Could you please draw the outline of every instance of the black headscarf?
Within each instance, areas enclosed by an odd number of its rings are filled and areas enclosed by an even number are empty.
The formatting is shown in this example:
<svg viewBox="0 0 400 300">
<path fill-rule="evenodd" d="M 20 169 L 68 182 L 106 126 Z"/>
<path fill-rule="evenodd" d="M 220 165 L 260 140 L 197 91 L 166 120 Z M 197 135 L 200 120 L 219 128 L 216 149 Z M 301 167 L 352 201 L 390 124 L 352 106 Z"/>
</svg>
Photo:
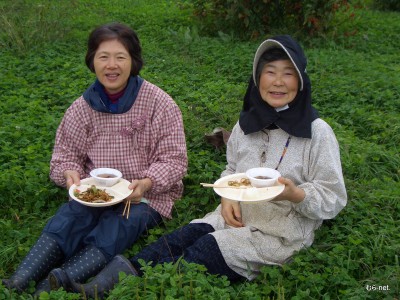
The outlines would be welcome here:
<svg viewBox="0 0 400 300">
<path fill-rule="evenodd" d="M 289 134 L 298 137 L 311 138 L 311 124 L 318 116 L 318 112 L 311 106 L 311 82 L 306 72 L 307 60 L 302 49 L 299 44 L 288 35 L 280 35 L 264 41 L 259 47 L 255 55 L 253 66 L 253 75 L 249 83 L 244 99 L 243 109 L 240 114 L 239 123 L 245 134 L 253 133 L 268 128 L 280 128 Z M 256 75 L 257 66 L 263 53 L 273 48 L 282 48 L 286 53 L 294 65 L 298 73 L 300 79 L 299 86 L 299 90 L 294 100 L 288 104 L 289 108 L 278 111 L 263 100 L 256 84 L 257 80 Z"/>
</svg>

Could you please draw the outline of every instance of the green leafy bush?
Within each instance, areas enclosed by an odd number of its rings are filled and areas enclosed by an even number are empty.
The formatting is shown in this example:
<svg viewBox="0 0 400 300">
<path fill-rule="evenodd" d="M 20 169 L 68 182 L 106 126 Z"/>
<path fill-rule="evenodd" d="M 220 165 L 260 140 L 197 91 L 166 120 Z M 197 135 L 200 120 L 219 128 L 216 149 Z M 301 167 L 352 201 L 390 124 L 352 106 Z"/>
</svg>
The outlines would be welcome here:
<svg viewBox="0 0 400 300">
<path fill-rule="evenodd" d="M 373 7 L 380 10 L 395 11 L 400 11 L 400 1 L 396 0 L 374 0 L 373 3 Z"/>
<path fill-rule="evenodd" d="M 241 37 L 248 38 L 256 38 L 275 31 L 291 33 L 293 35 L 313 36 L 325 33 L 332 29 L 332 24 L 337 13 L 340 12 L 344 21 L 351 21 L 354 16 L 351 7 L 346 0 L 331 0 L 327 1 L 313 0 L 307 0 L 303 1 L 297 0 L 266 0 L 262 1 L 256 0 L 193 0 L 195 15 L 204 25 L 204 29 L 209 33 L 215 33 L 221 31 L 227 33 L 233 32 Z"/>
</svg>

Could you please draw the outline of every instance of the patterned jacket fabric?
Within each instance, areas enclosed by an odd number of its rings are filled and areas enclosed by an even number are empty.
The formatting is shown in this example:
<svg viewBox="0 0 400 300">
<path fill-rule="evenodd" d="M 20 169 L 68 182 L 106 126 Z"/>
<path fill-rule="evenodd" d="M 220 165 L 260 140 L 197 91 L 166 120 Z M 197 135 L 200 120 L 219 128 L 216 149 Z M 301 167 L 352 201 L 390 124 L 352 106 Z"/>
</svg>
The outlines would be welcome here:
<svg viewBox="0 0 400 300">
<path fill-rule="evenodd" d="M 152 180 L 152 188 L 143 196 L 149 201 L 149 205 L 165 217 L 170 218 L 174 201 L 182 196 L 183 188 L 182 179 L 187 170 L 187 161 L 186 144 L 181 113 L 179 108 L 170 96 L 162 90 L 148 81 L 144 81 L 134 104 L 130 110 L 121 114 L 112 114 L 99 112 L 91 109 L 82 96 L 73 102 L 66 112 L 57 131 L 54 149 L 50 165 L 50 177 L 57 185 L 65 187 L 66 183 L 63 174 L 64 170 L 75 170 L 80 173 L 81 179 L 89 177 L 90 171 L 95 168 L 106 167 L 119 169 L 126 180 L 141 179 L 147 177 Z"/>
</svg>

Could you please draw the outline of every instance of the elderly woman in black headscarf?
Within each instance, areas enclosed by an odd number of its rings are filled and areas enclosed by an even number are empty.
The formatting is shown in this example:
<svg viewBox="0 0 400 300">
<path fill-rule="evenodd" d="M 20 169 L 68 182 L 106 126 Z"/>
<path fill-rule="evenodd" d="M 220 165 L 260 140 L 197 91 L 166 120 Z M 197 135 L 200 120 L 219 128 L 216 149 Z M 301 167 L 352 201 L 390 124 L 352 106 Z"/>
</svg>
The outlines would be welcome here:
<svg viewBox="0 0 400 300">
<path fill-rule="evenodd" d="M 129 260 L 120 255 L 115 257 L 90 283 L 81 285 L 75 282 L 66 282 L 63 288 L 71 288 L 78 292 L 83 288 L 88 295 L 93 295 L 95 287 L 101 295 L 112 287 L 118 280 L 118 272 L 122 271 L 128 274 L 141 275 L 139 259 L 153 263 L 176 262 L 180 256 L 186 261 L 205 265 L 211 274 L 225 275 L 231 280 L 247 279 L 253 280 L 264 265 L 283 265 L 298 251 L 312 244 L 315 230 L 320 227 L 324 219 L 333 219 L 347 203 L 347 197 L 342 172 L 338 142 L 330 126 L 318 116 L 317 111 L 311 106 L 311 85 L 306 70 L 307 60 L 300 45 L 289 36 L 277 36 L 263 42 L 259 47 L 254 57 L 253 72 L 244 100 L 244 104 L 239 120 L 233 129 L 227 145 L 227 166 L 221 176 L 242 173 L 251 168 L 258 167 L 276 168 L 283 175 L 278 179 L 285 187 L 282 193 L 271 201 L 244 203 L 221 198 L 221 203 L 215 210 L 201 219 L 197 219 L 146 247 L 134 257 Z"/>
</svg>

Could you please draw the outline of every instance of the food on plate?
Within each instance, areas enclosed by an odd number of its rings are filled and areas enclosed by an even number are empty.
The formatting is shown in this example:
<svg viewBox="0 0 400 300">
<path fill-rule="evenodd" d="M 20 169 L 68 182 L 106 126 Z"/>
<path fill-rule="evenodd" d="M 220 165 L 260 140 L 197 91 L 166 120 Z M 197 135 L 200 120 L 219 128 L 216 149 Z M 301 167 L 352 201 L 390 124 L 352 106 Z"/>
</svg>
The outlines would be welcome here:
<svg viewBox="0 0 400 300">
<path fill-rule="evenodd" d="M 233 187 L 250 186 L 251 186 L 250 180 L 247 178 L 243 178 L 236 180 L 228 181 L 228 185 Z"/>
<path fill-rule="evenodd" d="M 86 202 L 99 203 L 103 203 L 111 201 L 114 197 L 109 194 L 104 190 L 99 189 L 94 185 L 90 185 L 92 186 L 85 191 L 81 192 L 80 191 L 79 189 L 75 189 L 74 192 L 74 196 L 78 198 L 78 199 Z"/>
</svg>

